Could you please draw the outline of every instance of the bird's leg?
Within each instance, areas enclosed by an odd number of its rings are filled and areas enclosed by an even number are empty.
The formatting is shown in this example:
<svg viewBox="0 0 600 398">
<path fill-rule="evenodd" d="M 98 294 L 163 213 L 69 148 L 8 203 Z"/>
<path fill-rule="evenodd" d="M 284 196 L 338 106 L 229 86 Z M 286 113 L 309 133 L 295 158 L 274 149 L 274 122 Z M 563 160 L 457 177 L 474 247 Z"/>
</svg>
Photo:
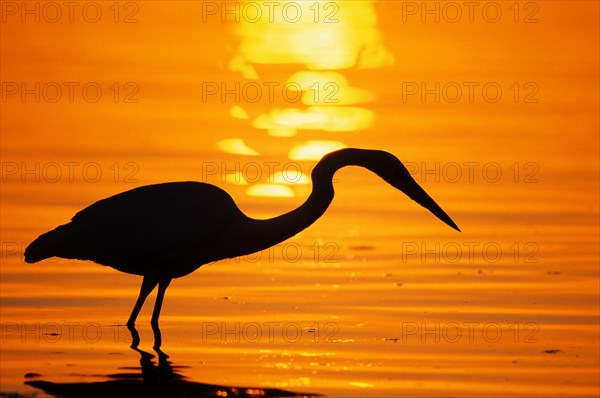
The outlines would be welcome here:
<svg viewBox="0 0 600 398">
<path fill-rule="evenodd" d="M 154 308 L 151 320 L 151 324 L 154 326 L 158 326 L 158 321 L 163 301 L 165 292 L 171 281 L 171 278 L 166 278 L 160 280 L 158 284 L 158 291 Z"/>
<path fill-rule="evenodd" d="M 147 296 L 151 293 L 158 283 L 156 277 L 149 275 L 145 275 L 141 286 L 139 295 L 135 305 L 129 318 L 127 322 L 127 326 L 134 326 L 135 322 Z"/>
</svg>

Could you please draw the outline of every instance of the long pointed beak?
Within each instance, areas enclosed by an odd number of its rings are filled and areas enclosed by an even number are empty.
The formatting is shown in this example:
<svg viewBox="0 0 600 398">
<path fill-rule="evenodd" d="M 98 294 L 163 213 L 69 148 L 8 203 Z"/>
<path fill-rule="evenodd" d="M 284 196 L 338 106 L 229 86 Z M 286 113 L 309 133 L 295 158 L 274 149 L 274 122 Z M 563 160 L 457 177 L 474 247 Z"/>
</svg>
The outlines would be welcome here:
<svg viewBox="0 0 600 398">
<path fill-rule="evenodd" d="M 420 186 L 417 182 L 413 180 L 408 184 L 402 186 L 401 190 L 416 202 L 427 209 L 442 221 L 457 231 L 462 232 L 454 222 L 441 208 Z"/>
</svg>

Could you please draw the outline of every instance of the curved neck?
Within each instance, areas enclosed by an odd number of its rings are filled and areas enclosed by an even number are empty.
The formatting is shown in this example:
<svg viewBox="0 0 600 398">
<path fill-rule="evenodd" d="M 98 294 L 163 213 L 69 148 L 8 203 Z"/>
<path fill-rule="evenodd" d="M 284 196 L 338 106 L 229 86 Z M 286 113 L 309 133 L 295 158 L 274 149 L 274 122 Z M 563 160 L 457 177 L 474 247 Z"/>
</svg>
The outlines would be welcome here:
<svg viewBox="0 0 600 398">
<path fill-rule="evenodd" d="M 257 243 L 251 247 L 253 252 L 262 250 L 289 239 L 315 222 L 326 211 L 333 199 L 334 193 L 332 179 L 336 171 L 345 166 L 356 165 L 369 168 L 368 162 L 362 160 L 357 149 L 346 149 L 329 154 L 319 161 L 312 172 L 313 189 L 306 201 L 299 207 L 285 214 L 269 219 L 262 220 L 250 219 L 248 234 L 251 241 Z"/>
</svg>

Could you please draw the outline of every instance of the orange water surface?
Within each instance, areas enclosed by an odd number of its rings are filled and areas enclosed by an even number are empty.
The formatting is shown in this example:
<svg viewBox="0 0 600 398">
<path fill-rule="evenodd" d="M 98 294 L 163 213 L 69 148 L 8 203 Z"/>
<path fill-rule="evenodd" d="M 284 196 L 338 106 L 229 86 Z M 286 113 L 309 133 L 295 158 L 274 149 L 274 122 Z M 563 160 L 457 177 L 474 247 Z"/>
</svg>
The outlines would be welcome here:
<svg viewBox="0 0 600 398">
<path fill-rule="evenodd" d="M 213 396 L 231 396 L 238 388 L 257 396 L 290 392 L 341 397 L 465 396 L 470 397 L 599 397 L 599 297 L 599 2 L 591 1 L 405 2 L 405 1 L 209 2 L 192 1 L 84 2 L 1 2 L 1 142 L 2 170 L 0 287 L 1 291 L 0 393 L 48 397 L 40 381 L 86 388 L 128 372 L 142 385 L 142 368 L 165 371 L 186 386 L 211 385 Z M 88 262 L 54 259 L 25 265 L 22 250 L 38 235 L 68 221 L 77 211 L 102 198 L 145 184 L 190 180 L 209 182 L 227 190 L 247 214 L 258 218 L 278 215 L 300 205 L 310 192 L 310 171 L 322 154 L 341 147 L 380 148 L 395 154 L 462 229 L 457 233 L 366 170 L 346 167 L 335 175 L 336 197 L 325 215 L 307 230 L 265 252 L 208 265 L 169 286 L 161 316 L 162 348 L 169 360 L 153 351 L 153 334 L 148 323 L 154 299 L 149 299 L 138 320 L 141 352 L 129 348 L 132 338 L 124 324 L 137 296 L 141 278 Z M 117 382 L 113 387 L 112 396 L 124 396 Z"/>
</svg>

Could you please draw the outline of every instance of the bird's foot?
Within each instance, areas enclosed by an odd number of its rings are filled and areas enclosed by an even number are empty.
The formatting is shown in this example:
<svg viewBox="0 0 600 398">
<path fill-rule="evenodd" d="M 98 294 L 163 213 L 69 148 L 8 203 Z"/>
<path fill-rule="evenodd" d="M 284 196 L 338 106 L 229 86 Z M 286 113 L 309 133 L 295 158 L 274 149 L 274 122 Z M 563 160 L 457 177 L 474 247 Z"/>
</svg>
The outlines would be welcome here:
<svg viewBox="0 0 600 398">
<path fill-rule="evenodd" d="M 130 347 L 134 349 L 138 347 L 140 343 L 140 337 L 138 332 L 133 322 L 127 322 L 126 326 L 128 329 L 130 333 L 132 338 L 132 342 Z"/>
<path fill-rule="evenodd" d="M 155 350 L 160 351 L 160 348 L 162 344 L 162 337 L 160 328 L 158 324 L 158 321 L 151 321 L 151 326 L 154 336 L 154 347 L 153 347 Z"/>
</svg>

